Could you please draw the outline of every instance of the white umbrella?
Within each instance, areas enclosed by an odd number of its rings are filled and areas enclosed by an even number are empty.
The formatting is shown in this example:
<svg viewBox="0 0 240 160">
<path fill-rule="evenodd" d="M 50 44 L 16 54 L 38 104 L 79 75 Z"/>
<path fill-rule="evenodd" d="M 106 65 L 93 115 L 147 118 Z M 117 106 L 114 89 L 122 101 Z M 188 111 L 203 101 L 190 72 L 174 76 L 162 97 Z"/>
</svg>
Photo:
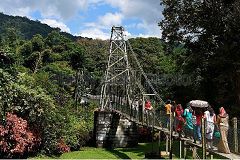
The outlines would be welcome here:
<svg viewBox="0 0 240 160">
<path fill-rule="evenodd" d="M 205 108 L 209 106 L 209 103 L 207 101 L 197 100 L 193 100 L 189 102 L 190 106 L 194 107 Z"/>
</svg>

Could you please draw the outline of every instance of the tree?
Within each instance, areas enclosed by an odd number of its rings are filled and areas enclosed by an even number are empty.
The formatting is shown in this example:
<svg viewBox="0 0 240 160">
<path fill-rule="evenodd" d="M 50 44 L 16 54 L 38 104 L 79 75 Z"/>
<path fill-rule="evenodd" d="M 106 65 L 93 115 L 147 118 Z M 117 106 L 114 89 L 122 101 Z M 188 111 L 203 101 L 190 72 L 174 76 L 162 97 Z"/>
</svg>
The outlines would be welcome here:
<svg viewBox="0 0 240 160">
<path fill-rule="evenodd" d="M 44 41 L 42 36 L 38 34 L 34 36 L 31 41 L 32 43 L 32 50 L 35 51 L 41 52 L 43 50 L 44 46 Z"/>
<path fill-rule="evenodd" d="M 107 58 L 109 50 L 109 45 L 108 47 L 109 42 L 105 40 L 101 40 L 97 39 L 98 40 L 88 39 L 79 39 L 77 43 L 83 48 L 84 52 L 85 61 L 84 66 L 85 69 L 92 73 L 92 78 L 91 82 L 92 90 L 92 94 L 96 94 L 94 95 L 100 94 L 101 90 L 101 85 L 100 87 L 101 82 L 104 72 L 105 69 L 106 71 Z"/>
<path fill-rule="evenodd" d="M 30 42 L 26 42 L 21 46 L 19 48 L 19 52 L 18 50 L 19 54 L 20 54 L 25 58 L 27 58 L 29 56 L 31 56 L 29 55 L 33 52 L 32 43 Z"/>
<path fill-rule="evenodd" d="M 188 50 L 186 55 L 186 59 L 183 63 L 185 64 L 185 72 L 192 73 L 196 78 L 199 85 L 197 89 L 199 93 L 204 93 L 201 95 L 196 95 L 208 99 L 218 105 L 221 104 L 231 105 L 240 103 L 239 81 L 240 77 L 238 73 L 239 65 L 239 56 L 240 48 L 239 50 L 240 22 L 240 2 L 236 0 L 203 1 L 201 0 L 184 0 L 180 1 L 176 0 L 162 0 L 162 4 L 164 8 L 163 14 L 164 18 L 159 24 L 163 30 L 163 38 L 168 42 L 172 44 L 175 43 L 183 43 Z"/>
<path fill-rule="evenodd" d="M 67 46 L 67 51 L 64 56 L 65 61 L 66 60 L 69 60 L 70 64 L 71 65 L 73 69 L 77 70 L 83 68 L 86 64 L 86 56 L 85 56 L 83 48 L 79 45 L 74 43 L 68 43 Z"/>
<path fill-rule="evenodd" d="M 46 39 L 46 44 L 51 47 L 54 45 L 59 45 L 61 41 L 61 37 L 59 32 L 55 31 L 51 31 L 53 32 L 49 33 Z"/>
</svg>

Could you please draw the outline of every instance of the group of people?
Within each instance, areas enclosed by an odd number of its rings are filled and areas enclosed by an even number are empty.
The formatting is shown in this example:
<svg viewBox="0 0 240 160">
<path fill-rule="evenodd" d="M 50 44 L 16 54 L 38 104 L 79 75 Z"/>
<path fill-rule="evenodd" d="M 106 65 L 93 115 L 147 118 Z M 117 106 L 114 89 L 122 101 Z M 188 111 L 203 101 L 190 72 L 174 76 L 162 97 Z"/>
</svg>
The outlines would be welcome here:
<svg viewBox="0 0 240 160">
<path fill-rule="evenodd" d="M 184 110 L 181 104 L 177 104 L 173 101 L 168 100 L 165 106 L 166 112 L 168 118 L 167 123 L 169 127 L 169 121 L 172 116 L 173 123 L 172 124 L 173 130 L 179 133 L 179 136 L 183 136 L 183 128 L 185 131 L 185 135 L 190 137 L 194 139 L 195 142 L 197 142 L 201 143 L 202 138 L 201 127 L 201 122 L 203 118 L 205 119 L 206 123 L 205 131 L 207 143 L 207 148 L 209 149 L 213 149 L 213 143 L 214 133 L 218 132 L 219 134 L 220 132 L 219 142 L 217 146 L 218 147 L 218 151 L 225 153 L 230 153 L 230 149 L 229 148 L 227 139 L 228 131 L 228 125 L 229 127 L 228 121 L 229 117 L 224 108 L 224 107 L 219 108 L 219 113 L 217 116 L 214 112 L 213 108 L 210 105 L 206 108 L 199 108 L 188 105 Z"/>
</svg>

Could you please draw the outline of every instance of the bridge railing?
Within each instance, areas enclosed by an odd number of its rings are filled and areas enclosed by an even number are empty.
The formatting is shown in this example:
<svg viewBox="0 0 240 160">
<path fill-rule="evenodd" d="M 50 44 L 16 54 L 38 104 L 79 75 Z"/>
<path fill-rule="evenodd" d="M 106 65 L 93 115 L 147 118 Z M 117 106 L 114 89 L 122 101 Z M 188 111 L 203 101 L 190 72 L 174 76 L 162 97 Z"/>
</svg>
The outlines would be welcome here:
<svg viewBox="0 0 240 160">
<path fill-rule="evenodd" d="M 218 147 L 225 149 L 227 151 L 229 147 L 230 152 L 233 153 L 240 154 L 240 144 L 239 146 L 240 138 L 240 121 L 235 118 L 230 119 L 227 127 L 223 126 L 216 123 L 208 122 L 205 119 L 205 124 L 196 124 L 196 121 L 193 117 L 192 122 L 192 129 L 188 128 L 186 120 L 183 122 L 181 122 L 175 117 L 172 114 L 172 126 L 171 130 L 173 131 L 172 135 L 178 135 L 179 137 L 179 133 L 181 133 L 181 137 L 189 138 L 193 143 L 202 145 L 203 137 L 205 142 L 206 148 L 207 150 L 218 151 Z M 165 129 L 170 130 L 169 122 L 170 116 L 165 114 L 167 113 L 163 111 L 164 112 L 155 113 L 156 117 L 157 117 L 158 121 L 161 121 L 162 127 L 167 128 Z M 181 132 L 176 131 L 180 122 L 181 124 L 182 128 Z M 204 126 L 204 129 L 205 133 L 202 133 L 202 129 Z M 223 152 L 225 151 L 221 151 L 219 152 Z M 155 125 L 157 125 L 156 122 Z"/>
<path fill-rule="evenodd" d="M 161 128 L 169 132 L 170 130 L 170 123 L 171 125 L 172 135 L 179 136 L 179 133 L 181 133 L 181 137 L 183 137 L 187 138 L 194 143 L 200 145 L 202 145 L 202 136 L 205 140 L 206 144 L 206 150 L 211 144 L 208 138 L 209 134 L 211 135 L 209 132 L 212 132 L 212 146 L 211 150 L 216 151 L 218 151 L 218 146 L 222 138 L 221 137 L 223 133 L 221 133 L 221 129 L 218 124 L 209 122 L 205 122 L 205 125 L 199 125 L 201 126 L 196 125 L 196 120 L 192 118 L 192 129 L 189 129 L 186 121 L 182 122 L 179 122 L 177 118 L 172 115 L 171 118 L 171 124 L 170 121 L 170 115 L 167 115 L 165 111 L 161 110 L 156 110 L 154 109 L 150 111 L 145 110 L 140 107 L 137 108 L 131 107 L 125 103 L 121 103 L 123 104 L 113 104 L 112 107 L 113 110 L 116 110 L 127 115 L 133 120 L 142 124 L 150 127 L 152 126 Z M 233 153 L 240 154 L 240 145 L 238 145 L 238 142 L 240 142 L 240 121 L 235 118 L 229 120 L 229 124 L 227 128 L 226 129 L 226 135 L 227 141 L 223 140 L 224 142 L 223 143 L 227 144 L 232 154 Z M 182 123 L 182 128 L 181 132 L 179 132 L 177 130 L 179 123 Z M 205 135 L 203 135 L 202 131 L 202 127 L 206 128 L 205 129 Z M 209 126 L 214 126 L 212 130 L 208 130 Z M 201 137 L 198 137 L 198 133 L 199 135 Z"/>
</svg>

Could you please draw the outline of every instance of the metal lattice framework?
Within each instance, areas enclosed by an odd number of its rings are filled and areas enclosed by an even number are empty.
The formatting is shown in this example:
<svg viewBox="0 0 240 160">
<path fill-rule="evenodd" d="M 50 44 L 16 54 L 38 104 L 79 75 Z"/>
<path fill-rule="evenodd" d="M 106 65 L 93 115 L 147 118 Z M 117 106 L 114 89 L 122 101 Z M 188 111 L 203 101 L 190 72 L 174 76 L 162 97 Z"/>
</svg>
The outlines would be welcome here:
<svg viewBox="0 0 240 160">
<path fill-rule="evenodd" d="M 101 102 L 100 100 L 101 109 L 103 109 L 107 107 L 112 105 L 111 103 L 113 100 L 114 102 L 117 97 L 121 97 L 124 98 L 125 102 L 128 103 L 130 99 L 131 90 L 130 85 L 130 66 L 128 60 L 127 49 L 126 42 L 124 38 L 124 31 L 123 27 L 112 27 L 110 43 L 110 47 L 109 54 L 107 69 L 105 73 L 104 84 L 103 82 L 101 93 Z"/>
<path fill-rule="evenodd" d="M 141 98 L 144 102 L 144 97 L 151 95 L 157 96 L 158 101 L 163 102 L 161 98 L 154 88 L 144 72 L 129 42 L 125 40 L 124 29 L 123 27 L 117 27 L 113 26 L 111 31 L 110 46 L 107 68 L 105 74 L 104 80 L 101 91 L 101 96 L 100 105 L 101 109 L 104 109 L 120 103 L 120 105 L 130 106 L 136 97 Z M 152 93 L 146 93 L 145 89 L 141 83 L 141 77 L 147 83 Z M 129 60 L 130 56 L 133 64 L 135 64 L 136 68 L 131 68 Z"/>
</svg>

